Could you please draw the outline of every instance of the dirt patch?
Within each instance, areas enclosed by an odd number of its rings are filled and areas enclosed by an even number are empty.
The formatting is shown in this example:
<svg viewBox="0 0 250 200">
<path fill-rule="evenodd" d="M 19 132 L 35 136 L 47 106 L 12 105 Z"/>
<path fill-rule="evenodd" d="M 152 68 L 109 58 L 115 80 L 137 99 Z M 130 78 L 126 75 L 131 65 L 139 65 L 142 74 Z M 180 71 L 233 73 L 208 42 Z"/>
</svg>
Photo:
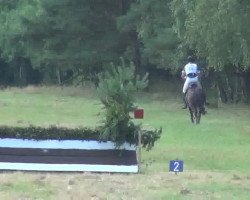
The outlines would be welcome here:
<svg viewBox="0 0 250 200">
<path fill-rule="evenodd" d="M 241 179 L 238 175 L 234 174 L 233 173 L 233 178 L 231 179 L 236 180 L 241 180 Z"/>
<path fill-rule="evenodd" d="M 183 188 L 180 190 L 180 194 L 183 195 L 191 194 L 191 191 L 190 190 L 186 188 Z"/>
<path fill-rule="evenodd" d="M 166 199 L 166 197 L 171 197 L 192 196 L 192 199 L 202 199 L 216 195 L 216 191 L 210 192 L 205 189 L 194 190 L 191 188 L 199 187 L 203 185 L 205 186 L 210 183 L 215 183 L 219 185 L 228 184 L 232 187 L 243 188 L 241 189 L 247 192 L 247 188 L 250 188 L 249 174 L 229 173 L 205 171 L 200 171 L 196 172 L 192 171 L 186 171 L 186 172 L 176 175 L 172 173 L 163 172 L 148 174 L 127 174 L 95 173 L 30 173 L 32 172 L 26 173 L 19 172 L 13 173 L 4 173 L 0 174 L 1 185 L 6 184 L 12 185 L 17 180 L 25 180 L 39 186 L 49 185 L 56 191 L 50 197 L 54 199 L 66 200 L 71 199 L 76 200 L 83 199 L 115 199 L 113 200 L 120 199 L 129 200 L 134 199 L 138 200 L 151 199 Z M 8 194 L 5 192 L 0 190 L 0 197 L 10 195 L 11 200 L 11 190 Z M 244 179 L 240 177 L 249 177 Z M 30 197 L 28 193 L 26 197 Z"/>
</svg>

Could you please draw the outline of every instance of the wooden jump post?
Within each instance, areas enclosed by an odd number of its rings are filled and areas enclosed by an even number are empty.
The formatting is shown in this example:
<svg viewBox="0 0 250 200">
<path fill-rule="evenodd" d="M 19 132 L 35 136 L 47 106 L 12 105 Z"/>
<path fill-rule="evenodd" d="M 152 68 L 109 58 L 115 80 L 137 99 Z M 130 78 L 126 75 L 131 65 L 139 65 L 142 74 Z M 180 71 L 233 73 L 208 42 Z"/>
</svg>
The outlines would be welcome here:
<svg viewBox="0 0 250 200">
<path fill-rule="evenodd" d="M 137 156 L 138 164 L 138 171 L 141 172 L 141 148 L 142 148 L 141 145 L 141 131 L 139 131 L 138 134 L 138 152 Z M 134 112 L 134 118 L 137 119 L 143 119 L 144 115 L 144 110 L 142 109 L 135 109 Z"/>
</svg>

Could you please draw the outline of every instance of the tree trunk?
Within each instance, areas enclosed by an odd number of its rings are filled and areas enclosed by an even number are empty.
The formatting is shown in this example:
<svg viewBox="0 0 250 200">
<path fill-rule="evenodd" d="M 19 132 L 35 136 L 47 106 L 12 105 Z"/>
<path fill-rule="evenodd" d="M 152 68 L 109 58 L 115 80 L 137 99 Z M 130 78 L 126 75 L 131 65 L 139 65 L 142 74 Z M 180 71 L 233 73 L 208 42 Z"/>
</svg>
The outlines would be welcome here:
<svg viewBox="0 0 250 200">
<path fill-rule="evenodd" d="M 238 102 L 246 100 L 250 95 L 250 80 L 249 76 L 245 73 L 239 73 L 234 69 L 236 69 L 234 66 L 233 68 L 225 70 L 226 71 L 216 72 L 215 75 L 214 79 L 218 89 L 218 94 L 220 98 L 223 103 L 228 103 L 229 101 L 232 103 L 238 103 Z"/>
<path fill-rule="evenodd" d="M 221 76 L 219 75 L 218 74 L 215 78 L 215 80 L 217 87 L 218 91 L 218 95 L 223 103 L 227 103 L 228 101 L 227 94 L 225 89 L 225 85 L 224 84 Z"/>
<path fill-rule="evenodd" d="M 17 58 L 16 58 L 12 61 L 10 65 L 11 65 L 13 70 L 14 84 L 18 86 L 26 86 L 28 84 L 27 75 L 28 71 L 27 73 L 27 60 L 25 58 L 19 57 Z"/>
<path fill-rule="evenodd" d="M 133 60 L 136 67 L 136 73 L 141 75 L 145 75 L 146 71 L 145 68 L 142 68 L 141 61 L 141 53 L 140 49 L 141 47 L 141 43 L 139 39 L 136 31 L 132 31 L 131 34 L 131 36 L 133 40 L 134 56 L 134 60 Z"/>
<path fill-rule="evenodd" d="M 250 103 L 250 71 L 249 71 L 245 73 L 244 72 L 243 79 L 243 80 L 245 88 L 243 91 L 243 93 L 246 98 L 246 102 L 249 103 Z"/>
<path fill-rule="evenodd" d="M 60 70 L 57 66 L 56 71 L 57 78 L 58 84 L 59 85 L 61 85 L 61 75 Z"/>
</svg>

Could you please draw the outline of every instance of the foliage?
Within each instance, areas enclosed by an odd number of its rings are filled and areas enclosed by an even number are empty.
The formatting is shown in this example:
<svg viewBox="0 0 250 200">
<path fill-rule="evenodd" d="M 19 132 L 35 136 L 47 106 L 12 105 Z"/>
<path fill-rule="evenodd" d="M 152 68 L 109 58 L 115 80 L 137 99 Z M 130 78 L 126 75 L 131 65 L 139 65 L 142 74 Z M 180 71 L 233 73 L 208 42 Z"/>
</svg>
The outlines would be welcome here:
<svg viewBox="0 0 250 200">
<path fill-rule="evenodd" d="M 45 128 L 36 126 L 22 127 L 18 127 L 0 126 L 0 138 L 17 138 L 26 139 L 45 140 L 49 139 L 66 140 L 64 139 L 71 140 L 98 140 L 99 132 L 97 129 L 83 128 L 78 128 L 72 129 L 60 127 L 52 126 L 48 128 Z"/>
<path fill-rule="evenodd" d="M 187 1 L 173 0 L 172 6 L 176 21 L 176 29 L 184 42 L 197 51 L 197 54 L 202 57 L 206 58 L 210 66 L 219 70 L 230 64 L 238 66 L 250 67 L 250 53 L 249 49 L 250 39 L 249 35 L 250 29 L 249 19 L 250 3 L 246 1 L 239 1 L 233 0 L 219 1 L 221 0 L 209 1 L 203 0 L 199 1 L 195 0 Z"/>
<path fill-rule="evenodd" d="M 116 27 L 115 19 L 120 13 L 118 1 L 113 3 L 108 0 L 99 1 L 77 0 L 56 0 L 52 1 L 48 0 L 20 0 L 16 1 L 0 1 L 0 35 L 1 57 L 10 62 L 17 57 L 22 57 L 30 60 L 33 67 L 42 70 L 47 73 L 52 67 L 57 74 L 62 73 L 58 70 L 64 71 L 68 69 L 75 70 L 88 67 L 100 67 L 104 63 L 108 63 L 112 61 L 118 60 L 124 48 Z"/>
<path fill-rule="evenodd" d="M 0 138 L 10 138 L 23 139 L 46 140 L 52 139 L 59 140 L 92 140 L 103 141 L 103 142 L 107 141 L 111 141 L 116 142 L 113 138 L 100 138 L 100 134 L 101 130 L 98 128 L 76 128 L 72 129 L 61 127 L 51 126 L 47 128 L 37 126 L 21 127 L 0 126 Z M 150 150 L 154 146 L 154 142 L 161 137 L 160 136 L 161 130 L 143 130 L 142 135 L 142 146 L 148 150 Z M 131 134 L 127 134 L 125 140 L 125 142 L 132 144 L 137 144 L 137 138 Z M 136 131 L 136 127 L 135 126 L 133 130 L 131 127 L 131 131 Z"/>
<path fill-rule="evenodd" d="M 189 47 L 201 59 L 206 60 L 208 67 L 213 69 L 213 74 L 209 78 L 213 80 L 218 89 L 221 98 L 223 102 L 228 102 L 227 98 L 231 101 L 238 102 L 240 99 L 249 101 L 250 97 L 249 87 L 250 88 L 248 73 L 250 66 L 250 50 L 249 52 L 250 38 L 249 17 L 250 5 L 249 1 L 244 1 L 229 0 L 221 1 L 217 0 L 213 1 L 199 0 L 201 1 L 193 0 L 187 1 L 173 0 L 171 4 L 175 20 L 175 28 L 183 44 Z"/>
<path fill-rule="evenodd" d="M 141 140 L 142 146 L 144 149 L 145 147 L 147 151 L 151 150 L 154 146 L 155 140 L 156 142 L 159 138 L 160 139 L 162 132 L 162 128 L 158 129 L 144 129 L 140 130 L 141 132 Z"/>
<path fill-rule="evenodd" d="M 126 136 L 134 137 L 140 128 L 131 121 L 130 113 L 135 109 L 134 100 L 135 102 L 135 93 L 139 90 L 141 90 L 147 86 L 148 82 L 147 78 L 148 74 L 145 75 L 141 80 L 139 76 L 135 76 L 135 67 L 132 62 L 127 66 L 122 58 L 120 65 L 116 65 L 112 64 L 107 70 L 99 75 L 99 84 L 97 90 L 101 101 L 104 106 L 105 111 L 104 114 L 105 117 L 103 130 L 99 136 L 103 139 L 110 139 L 116 141 L 118 147 L 126 141 Z"/>
<path fill-rule="evenodd" d="M 131 0 L 125 1 L 121 0 L 113 2 L 106 0 L 101 1 L 75 0 L 19 0 L 15 1 L 0 1 L 0 41 L 2 57 L 8 60 L 12 60 L 17 57 L 23 57 L 31 60 L 32 66 L 38 68 L 52 68 L 69 69 L 95 67 L 99 67 L 111 61 L 115 62 L 122 55 L 132 58 L 142 59 L 144 64 L 152 64 L 158 67 L 172 69 L 176 71 L 183 58 L 190 49 L 198 54 L 201 58 L 206 59 L 211 67 L 220 69 L 229 64 L 240 66 L 244 69 L 249 68 L 250 58 L 249 48 L 250 40 L 249 16 L 250 6 L 249 2 L 245 0 L 208 1 L 204 0 L 190 0 L 186 1 L 176 0 L 159 0 L 135 1 Z"/>
<path fill-rule="evenodd" d="M 226 74 L 226 79 L 237 79 L 230 87 L 223 83 L 217 88 L 225 88 L 225 90 L 234 90 L 231 88 L 237 88 L 237 92 L 245 95 L 240 99 L 250 99 L 250 79 L 249 75 L 250 67 L 250 24 L 249 20 L 250 4 L 248 0 L 215 0 L 211 1 L 203 0 L 125 0 L 112 1 L 108 0 L 52 0 L 10 0 L 8 1 L 0 1 L 0 48 L 1 57 L 0 70 L 3 74 L 5 84 L 14 83 L 18 85 L 41 83 L 42 78 L 45 83 L 78 83 L 85 79 L 96 81 L 96 74 L 103 70 L 102 66 L 112 62 L 117 63 L 121 55 L 135 63 L 137 72 L 145 72 L 148 67 L 165 69 L 169 72 L 179 73 L 180 68 L 184 65 L 185 59 L 188 54 L 195 54 L 203 67 L 209 68 L 214 74 L 209 74 L 209 78 L 220 77 L 213 75 L 219 71 Z M 216 85 L 220 84 L 220 80 L 213 80 Z M 237 86 L 238 82 L 246 88 Z M 221 94 L 226 92 L 220 90 Z"/>
<path fill-rule="evenodd" d="M 142 44 L 141 51 L 142 61 L 144 65 L 152 64 L 158 67 L 166 69 L 171 69 L 176 72 L 181 55 L 181 49 L 179 45 L 180 41 L 172 26 L 173 26 L 174 19 L 173 19 L 169 4 L 172 1 L 168 0 L 148 0 L 146 1 L 137 1 L 131 5 L 131 9 L 125 15 L 118 17 L 118 28 L 123 32 L 133 31 L 132 30 L 136 31 L 140 40 Z"/>
</svg>

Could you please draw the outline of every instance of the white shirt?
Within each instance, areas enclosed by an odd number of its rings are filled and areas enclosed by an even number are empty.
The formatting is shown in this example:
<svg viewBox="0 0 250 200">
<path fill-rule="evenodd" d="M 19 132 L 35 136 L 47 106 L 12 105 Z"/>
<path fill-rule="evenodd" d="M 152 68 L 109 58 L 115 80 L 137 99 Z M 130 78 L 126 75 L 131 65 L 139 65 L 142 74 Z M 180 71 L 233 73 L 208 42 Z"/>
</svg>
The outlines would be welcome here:
<svg viewBox="0 0 250 200">
<path fill-rule="evenodd" d="M 189 63 L 187 64 L 186 64 L 184 68 L 186 75 L 192 73 L 198 74 L 199 72 L 197 64 L 193 63 Z"/>
</svg>

